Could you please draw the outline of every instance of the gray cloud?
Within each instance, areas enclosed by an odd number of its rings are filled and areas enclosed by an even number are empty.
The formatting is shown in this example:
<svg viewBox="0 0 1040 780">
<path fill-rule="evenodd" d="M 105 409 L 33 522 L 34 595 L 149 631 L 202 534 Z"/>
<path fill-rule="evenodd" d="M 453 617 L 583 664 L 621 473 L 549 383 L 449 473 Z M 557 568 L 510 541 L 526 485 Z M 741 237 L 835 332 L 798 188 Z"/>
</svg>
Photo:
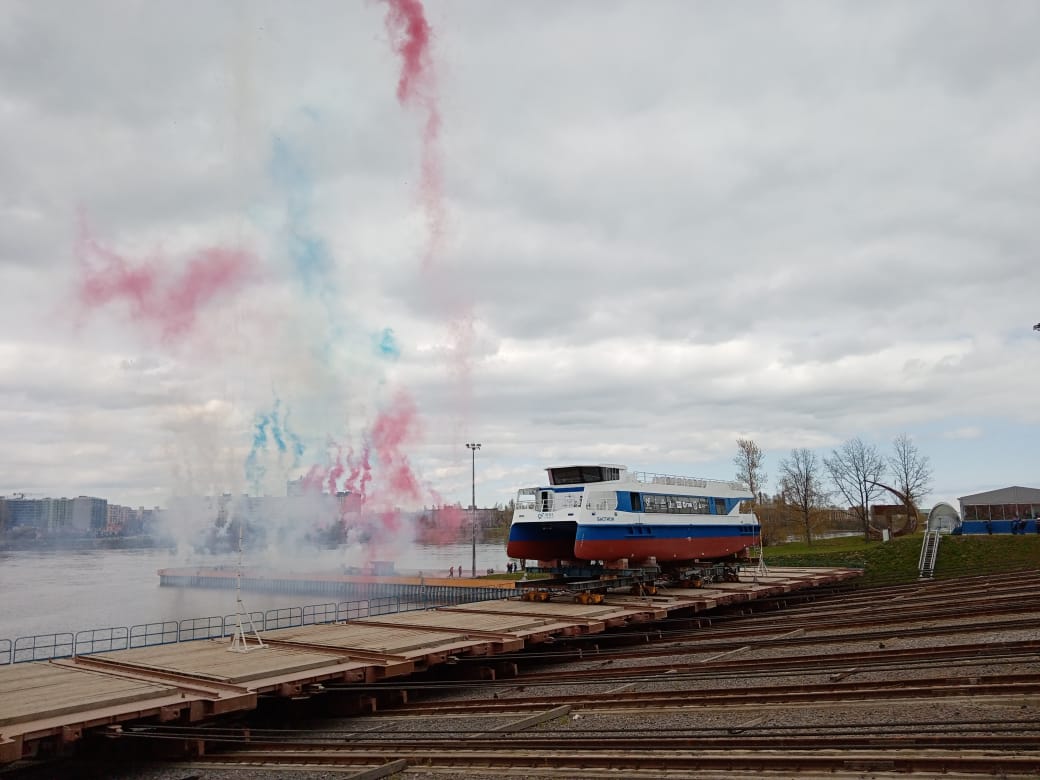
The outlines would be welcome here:
<svg viewBox="0 0 1040 780">
<path fill-rule="evenodd" d="M 241 4 L 100 2 L 91 4 L 11 3 L 0 27 L 0 288 L 0 395 L 4 400 L 0 493 L 34 486 L 66 494 L 95 491 L 132 503 L 155 503 L 172 490 L 240 489 L 253 416 L 281 397 L 316 455 L 328 435 L 355 442 L 399 386 L 415 398 L 423 423 L 410 457 L 441 494 L 465 501 L 470 485 L 463 440 L 481 438 L 482 500 L 505 500 L 550 460 L 614 459 L 647 469 L 703 470 L 728 478 L 734 437 L 751 434 L 778 456 L 800 445 L 826 449 L 855 434 L 885 445 L 896 431 L 920 432 L 942 456 L 942 485 L 1029 481 L 1015 457 L 973 463 L 973 447 L 992 445 L 999 430 L 1035 439 L 1038 369 L 1036 242 L 1040 112 L 1029 98 L 1040 88 L 1040 12 L 1032 3 L 919 3 L 432 3 L 446 222 L 443 244 L 431 268 L 419 264 L 427 236 L 420 185 L 422 112 L 400 108 L 393 95 L 398 75 L 379 4 Z M 75 239 L 80 212 L 105 244 L 133 259 L 159 255 L 172 271 L 202 245 L 240 245 L 256 252 L 260 273 L 244 294 L 201 310 L 199 326 L 181 343 L 162 343 L 115 306 L 89 314 L 75 300 Z M 324 242 L 331 264 L 319 290 L 307 290 L 290 238 L 295 232 Z M 275 143 L 282 143 L 299 165 L 299 180 L 286 184 L 271 176 Z M 391 327 L 402 351 L 396 362 L 373 353 L 372 337 Z M 308 212 L 294 224 L 291 206 L 305 196 Z"/>
</svg>

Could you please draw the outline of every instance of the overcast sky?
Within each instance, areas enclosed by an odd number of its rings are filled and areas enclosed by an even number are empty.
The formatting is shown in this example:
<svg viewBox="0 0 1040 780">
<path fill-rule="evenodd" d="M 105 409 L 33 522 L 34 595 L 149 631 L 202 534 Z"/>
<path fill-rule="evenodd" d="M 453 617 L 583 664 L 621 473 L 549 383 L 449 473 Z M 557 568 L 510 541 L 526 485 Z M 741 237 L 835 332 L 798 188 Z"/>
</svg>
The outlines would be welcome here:
<svg viewBox="0 0 1040 780">
<path fill-rule="evenodd" d="M 414 504 L 415 490 L 399 492 L 402 471 L 415 475 L 422 502 L 469 500 L 471 459 L 464 442 L 482 442 L 476 461 L 477 504 L 505 503 L 519 487 L 541 482 L 547 465 L 604 461 L 652 471 L 732 479 L 737 437 L 751 437 L 767 452 L 770 490 L 779 458 L 802 446 L 824 455 L 856 435 L 887 453 L 895 436 L 906 431 L 934 464 L 934 501 L 1013 484 L 1039 486 L 1040 300 L 1040 5 L 1034 2 L 496 2 L 425 0 L 432 38 L 403 95 L 401 43 L 385 2 L 5 2 L 0 3 L 0 494 L 97 495 L 132 505 L 166 505 L 172 495 L 254 490 L 283 495 L 285 479 L 331 466 L 337 447 L 358 459 L 367 446 L 383 502 Z"/>
</svg>

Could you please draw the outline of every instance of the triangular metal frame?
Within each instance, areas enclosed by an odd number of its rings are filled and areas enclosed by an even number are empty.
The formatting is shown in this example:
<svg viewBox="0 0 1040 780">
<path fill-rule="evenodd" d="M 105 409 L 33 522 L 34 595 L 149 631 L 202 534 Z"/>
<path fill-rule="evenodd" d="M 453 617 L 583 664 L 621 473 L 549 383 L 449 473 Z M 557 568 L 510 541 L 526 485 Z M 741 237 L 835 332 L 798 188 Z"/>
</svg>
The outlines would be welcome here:
<svg viewBox="0 0 1040 780">
<path fill-rule="evenodd" d="M 757 542 L 759 553 L 759 559 L 758 563 L 752 571 L 755 584 L 758 584 L 758 576 L 767 576 L 769 573 L 764 558 L 764 546 L 763 542 L 761 521 L 758 522 L 759 528 L 757 538 Z"/>
<path fill-rule="evenodd" d="M 252 619 L 252 615 L 246 609 L 241 597 L 241 585 L 243 561 L 243 537 L 244 519 L 239 518 L 238 562 L 236 573 L 236 627 L 234 636 L 228 650 L 232 652 L 244 653 L 267 647 L 264 643 Z M 255 638 L 256 644 L 250 645 L 250 635 Z M 248 622 L 249 630 L 245 629 Z"/>
</svg>

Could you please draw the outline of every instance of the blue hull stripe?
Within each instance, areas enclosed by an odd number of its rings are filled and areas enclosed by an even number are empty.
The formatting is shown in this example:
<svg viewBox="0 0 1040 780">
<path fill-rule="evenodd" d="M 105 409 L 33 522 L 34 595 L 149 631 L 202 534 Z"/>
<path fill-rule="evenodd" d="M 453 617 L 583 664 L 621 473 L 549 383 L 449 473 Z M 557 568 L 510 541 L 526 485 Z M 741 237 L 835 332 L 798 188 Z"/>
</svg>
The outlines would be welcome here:
<svg viewBox="0 0 1040 780">
<path fill-rule="evenodd" d="M 639 538 L 670 539 L 737 537 L 756 537 L 760 527 L 756 525 L 720 525 L 716 524 L 680 525 L 622 525 L 618 524 L 590 525 L 577 525 L 573 522 L 547 522 L 513 523 L 510 528 L 509 539 L 515 541 L 546 541 L 574 537 L 584 540 L 599 541 Z"/>
<path fill-rule="evenodd" d="M 679 525 L 633 526 L 612 524 L 608 525 L 580 525 L 577 530 L 577 539 L 585 541 L 610 541 L 626 539 L 677 539 L 698 538 L 755 537 L 758 533 L 758 525 Z"/>
</svg>

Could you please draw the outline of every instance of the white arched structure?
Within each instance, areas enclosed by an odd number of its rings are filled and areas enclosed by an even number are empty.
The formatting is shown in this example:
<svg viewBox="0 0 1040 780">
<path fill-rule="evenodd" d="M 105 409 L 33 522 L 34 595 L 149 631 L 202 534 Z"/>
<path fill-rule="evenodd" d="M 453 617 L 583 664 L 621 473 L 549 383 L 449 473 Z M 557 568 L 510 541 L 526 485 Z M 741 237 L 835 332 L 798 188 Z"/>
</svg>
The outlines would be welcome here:
<svg viewBox="0 0 1040 780">
<path fill-rule="evenodd" d="M 939 502 L 933 507 L 929 513 L 927 523 L 927 531 L 939 531 L 947 533 L 951 533 L 961 525 L 961 519 L 958 510 L 950 504 L 945 502 Z"/>
</svg>

